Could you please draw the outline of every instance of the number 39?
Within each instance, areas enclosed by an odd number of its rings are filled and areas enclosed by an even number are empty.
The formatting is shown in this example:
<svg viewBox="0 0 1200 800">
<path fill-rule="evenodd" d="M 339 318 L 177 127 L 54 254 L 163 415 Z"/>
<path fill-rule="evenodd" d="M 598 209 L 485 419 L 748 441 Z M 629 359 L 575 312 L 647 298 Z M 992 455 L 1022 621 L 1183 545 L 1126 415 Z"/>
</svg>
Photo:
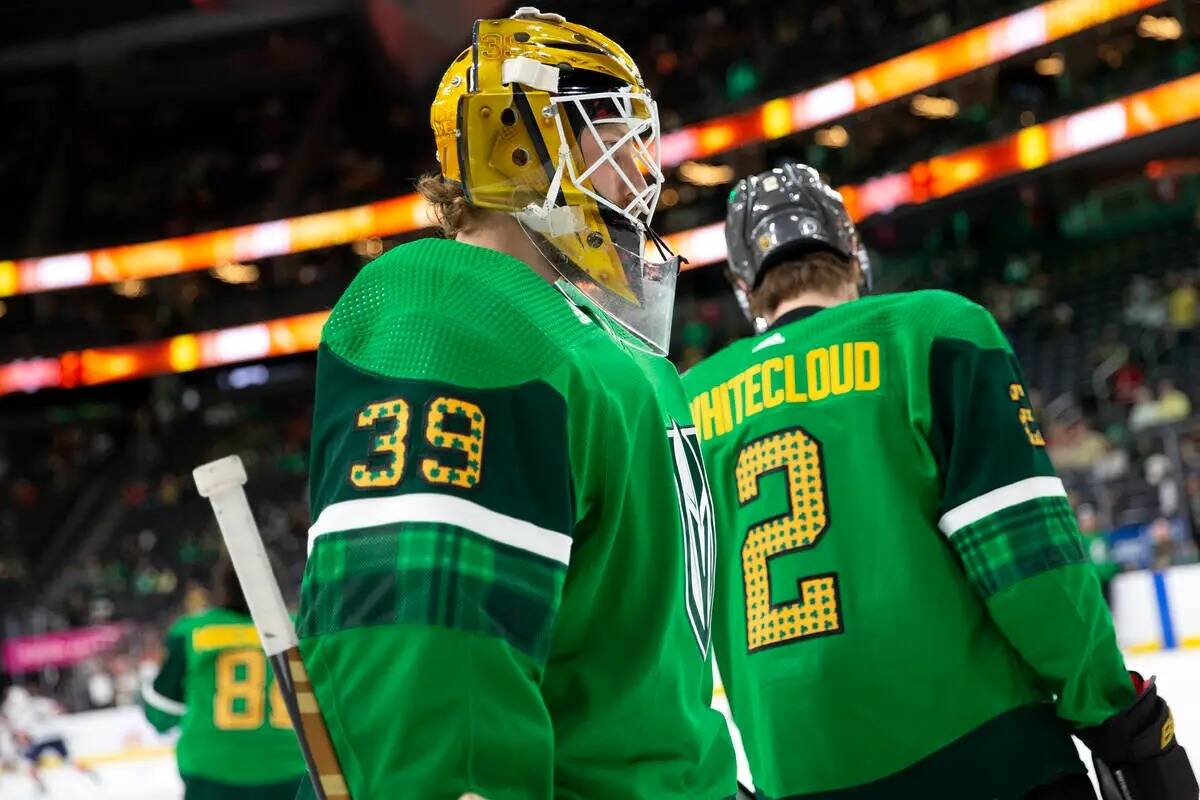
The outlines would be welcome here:
<svg viewBox="0 0 1200 800">
<path fill-rule="evenodd" d="M 419 464 L 421 476 L 430 484 L 474 488 L 480 480 L 482 465 L 485 418 L 479 406 L 468 401 L 448 396 L 437 396 L 426 406 L 425 442 L 436 450 L 449 451 L 455 455 L 451 462 L 431 456 L 422 458 Z M 350 465 L 350 483 L 361 489 L 389 488 L 398 485 L 404 476 L 411 418 L 411 404 L 403 398 L 397 397 L 364 406 L 357 415 L 354 426 L 359 429 L 372 429 L 374 433 L 370 449 L 371 455 L 387 457 L 375 462 L 355 462 Z"/>
</svg>

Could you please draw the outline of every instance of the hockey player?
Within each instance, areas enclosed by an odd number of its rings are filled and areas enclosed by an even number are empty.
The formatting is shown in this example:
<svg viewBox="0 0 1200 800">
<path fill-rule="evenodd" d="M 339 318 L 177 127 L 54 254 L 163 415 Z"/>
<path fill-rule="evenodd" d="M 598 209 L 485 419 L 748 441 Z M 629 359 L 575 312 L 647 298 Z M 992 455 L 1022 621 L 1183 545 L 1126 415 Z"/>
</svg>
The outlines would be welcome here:
<svg viewBox="0 0 1200 800">
<path fill-rule="evenodd" d="M 431 114 L 441 172 L 420 183 L 447 235 L 397 246 L 364 268 L 332 310 L 319 347 L 310 475 L 312 524 L 298 626 L 304 658 L 350 791 L 355 798 L 455 798 L 470 791 L 492 800 L 725 798 L 736 792 L 734 758 L 724 720 L 709 707 L 712 684 L 709 656 L 714 532 L 699 453 L 682 387 L 665 352 L 679 258 L 647 261 L 642 254 L 661 184 L 656 109 L 633 62 L 618 44 L 589 28 L 525 7 L 510 19 L 482 20 L 438 87 Z"/>
<path fill-rule="evenodd" d="M 734 718 L 740 727 L 760 798 L 973 800 L 1095 797 L 1070 736 L 1077 734 L 1134 794 L 1119 797 L 1195 800 L 1198 791 L 1185 754 L 1173 738 L 1171 716 L 1152 683 L 1126 671 L 1107 610 L 1029 404 L 1015 356 L 987 311 L 953 293 L 926 291 L 858 299 L 868 262 L 840 197 L 809 167 L 790 165 L 739 182 L 730 197 L 726 229 L 730 279 L 743 305 L 766 329 L 719 352 L 684 375 L 712 487 L 719 536 L 714 644 Z"/>
<path fill-rule="evenodd" d="M 166 632 L 166 658 L 154 682 L 142 687 L 143 706 L 148 720 L 161 733 L 179 725 L 182 730 L 175 749 L 179 770 L 185 789 L 184 800 L 293 800 L 305 768 L 286 708 L 267 662 L 230 561 L 222 558 L 214 571 L 214 608 L 181 617 Z"/>
<path fill-rule="evenodd" d="M 64 763 L 98 783 L 100 778 L 95 771 L 72 757 L 58 722 L 63 710 L 56 701 L 39 693 L 38 685 L 32 681 L 25 686 L 15 685 L 8 689 L 4 702 L 0 709 L 15 733 L 16 742 L 22 747 L 21 755 L 28 765 L 31 778 L 43 794 L 47 791 L 41 772 L 42 755 L 53 753 Z"/>
</svg>

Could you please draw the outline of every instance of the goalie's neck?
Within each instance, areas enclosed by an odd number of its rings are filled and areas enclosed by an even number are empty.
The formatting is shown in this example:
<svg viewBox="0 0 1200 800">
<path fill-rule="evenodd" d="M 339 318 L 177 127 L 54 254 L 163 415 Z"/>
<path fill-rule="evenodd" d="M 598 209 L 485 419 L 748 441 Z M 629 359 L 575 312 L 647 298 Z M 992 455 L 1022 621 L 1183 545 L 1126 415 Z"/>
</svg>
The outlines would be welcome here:
<svg viewBox="0 0 1200 800">
<path fill-rule="evenodd" d="M 519 222 L 510 215 L 502 212 L 490 211 L 476 212 L 478 221 L 469 228 L 460 231 L 455 237 L 456 241 L 504 253 L 524 263 L 547 282 L 554 283 L 560 276 L 541 254 Z"/>
</svg>

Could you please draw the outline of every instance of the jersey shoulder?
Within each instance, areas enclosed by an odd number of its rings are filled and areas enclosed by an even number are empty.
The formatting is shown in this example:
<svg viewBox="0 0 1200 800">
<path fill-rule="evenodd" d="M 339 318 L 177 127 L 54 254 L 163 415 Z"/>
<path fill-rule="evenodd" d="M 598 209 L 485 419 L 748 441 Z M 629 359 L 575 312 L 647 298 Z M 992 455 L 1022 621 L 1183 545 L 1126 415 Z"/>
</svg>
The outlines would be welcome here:
<svg viewBox="0 0 1200 800">
<path fill-rule="evenodd" d="M 322 333 L 322 346 L 353 367 L 387 377 L 422 379 L 482 387 L 511 385 L 539 378 L 559 364 L 581 334 L 582 323 L 560 292 L 520 261 L 496 251 L 444 239 L 428 238 L 397 246 L 364 267 L 334 307 Z"/>
<path fill-rule="evenodd" d="M 929 339 L 948 338 L 963 339 L 982 344 L 989 344 L 1005 340 L 990 312 L 977 303 L 957 293 L 941 290 L 918 290 L 879 297 L 880 311 L 891 315 L 893 324 L 915 329 Z"/>
<path fill-rule="evenodd" d="M 167 637 L 176 636 L 191 637 L 196 630 L 211 626 L 253 626 L 253 619 L 248 615 L 222 608 L 213 608 L 180 616 L 169 627 L 167 631 Z"/>
<path fill-rule="evenodd" d="M 772 341 L 772 332 L 765 333 L 743 338 L 730 343 L 689 368 L 680 375 L 686 393 L 689 397 L 722 381 L 731 372 L 736 372 L 756 355 L 756 348 Z"/>
<path fill-rule="evenodd" d="M 925 345 L 937 339 L 963 339 L 982 346 L 1000 346 L 1007 342 L 990 313 L 977 303 L 957 293 L 941 290 L 918 290 L 870 296 L 831 308 L 813 317 L 785 326 L 780 330 L 794 340 L 809 340 L 818 345 L 842 339 L 870 337 L 879 341 L 894 340 L 899 346 Z"/>
<path fill-rule="evenodd" d="M 203 611 L 185 614 L 175 619 L 168 628 L 166 633 L 167 637 L 178 636 L 189 637 L 192 631 L 199 627 L 203 626 L 210 617 L 212 609 L 207 609 Z"/>
</svg>

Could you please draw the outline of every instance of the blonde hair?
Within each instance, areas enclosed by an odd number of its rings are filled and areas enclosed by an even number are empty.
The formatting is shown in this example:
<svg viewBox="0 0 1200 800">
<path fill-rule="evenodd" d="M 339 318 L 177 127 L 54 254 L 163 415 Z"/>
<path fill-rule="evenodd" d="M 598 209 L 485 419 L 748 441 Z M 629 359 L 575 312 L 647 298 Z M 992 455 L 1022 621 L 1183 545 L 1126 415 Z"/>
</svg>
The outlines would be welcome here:
<svg viewBox="0 0 1200 800">
<path fill-rule="evenodd" d="M 769 317 L 781 303 L 804 292 L 816 292 L 826 294 L 837 294 L 848 284 L 857 284 L 859 280 L 859 269 L 856 263 L 832 252 L 818 249 L 799 258 L 785 261 L 771 267 L 764 276 L 760 285 L 749 294 L 750 311 L 756 316 Z"/>
<path fill-rule="evenodd" d="M 473 207 L 469 204 L 460 185 L 448 180 L 439 173 L 432 172 L 421 176 L 415 188 L 431 207 L 437 223 L 445 237 L 452 239 L 460 232 L 473 226 L 475 222 Z"/>
</svg>

